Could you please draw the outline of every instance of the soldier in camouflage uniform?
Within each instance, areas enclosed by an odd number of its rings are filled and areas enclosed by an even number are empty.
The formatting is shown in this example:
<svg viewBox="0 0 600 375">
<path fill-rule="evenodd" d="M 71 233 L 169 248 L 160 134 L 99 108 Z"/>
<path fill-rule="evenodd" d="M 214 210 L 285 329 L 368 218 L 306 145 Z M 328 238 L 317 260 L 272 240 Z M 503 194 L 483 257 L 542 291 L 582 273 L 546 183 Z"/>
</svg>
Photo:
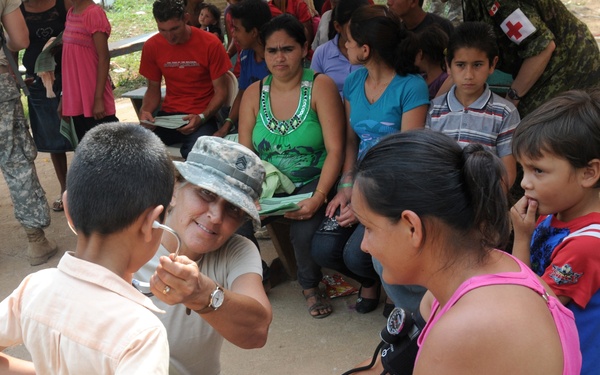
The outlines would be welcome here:
<svg viewBox="0 0 600 375">
<path fill-rule="evenodd" d="M 2 49 L 0 49 L 0 167 L 7 183 L 14 206 L 15 217 L 25 229 L 29 240 L 28 253 L 28 258 L 31 265 L 36 265 L 44 263 L 57 252 L 56 244 L 46 239 L 43 229 L 50 224 L 49 206 L 37 176 L 34 163 L 37 152 L 31 136 L 20 99 L 20 93 L 13 75 L 9 72 L 8 61 Z M 3 22 L 11 20 L 6 30 L 9 37 L 7 45 L 11 50 L 18 50 L 27 47 L 28 39 L 28 32 L 22 15 L 19 9 L 20 0 L 0 0 L 0 12 Z M 24 36 L 27 41 L 23 46 L 19 39 Z"/>
<path fill-rule="evenodd" d="M 462 0 L 425 0 L 423 8 L 425 10 L 428 12 L 434 13 L 446 18 L 452 22 L 456 26 L 463 21 L 462 8 Z"/>
<path fill-rule="evenodd" d="M 493 26 L 496 34 L 500 50 L 500 60 L 496 68 L 512 75 L 514 79 L 508 97 L 516 104 L 522 118 L 544 102 L 562 92 L 572 89 L 584 89 L 600 86 L 600 52 L 597 44 L 587 26 L 579 20 L 558 0 L 463 0 L 464 21 L 483 21 Z"/>
</svg>

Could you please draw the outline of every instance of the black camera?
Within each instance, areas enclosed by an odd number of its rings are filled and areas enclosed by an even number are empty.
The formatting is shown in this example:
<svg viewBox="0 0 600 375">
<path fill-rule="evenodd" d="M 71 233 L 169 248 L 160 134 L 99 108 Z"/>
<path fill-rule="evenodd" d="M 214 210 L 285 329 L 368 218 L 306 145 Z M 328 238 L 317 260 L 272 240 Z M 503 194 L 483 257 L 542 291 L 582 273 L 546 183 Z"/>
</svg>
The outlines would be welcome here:
<svg viewBox="0 0 600 375">
<path fill-rule="evenodd" d="M 381 338 L 386 344 L 381 347 L 381 362 L 385 370 L 384 374 L 399 375 L 412 374 L 416 357 L 418 350 L 417 340 L 425 323 L 423 319 L 420 315 L 410 314 L 401 308 L 395 308 L 389 316 L 386 326 L 380 333 Z"/>
<path fill-rule="evenodd" d="M 426 323 L 418 311 L 416 314 L 407 313 L 403 308 L 396 307 L 390 314 L 385 328 L 381 331 L 380 336 L 382 340 L 375 350 L 371 363 L 366 366 L 353 369 L 343 373 L 345 375 L 367 370 L 372 368 L 380 351 L 381 351 L 381 363 L 384 369 L 382 375 L 388 374 L 393 375 L 401 375 L 412 374 L 418 350 L 417 340 Z"/>
</svg>

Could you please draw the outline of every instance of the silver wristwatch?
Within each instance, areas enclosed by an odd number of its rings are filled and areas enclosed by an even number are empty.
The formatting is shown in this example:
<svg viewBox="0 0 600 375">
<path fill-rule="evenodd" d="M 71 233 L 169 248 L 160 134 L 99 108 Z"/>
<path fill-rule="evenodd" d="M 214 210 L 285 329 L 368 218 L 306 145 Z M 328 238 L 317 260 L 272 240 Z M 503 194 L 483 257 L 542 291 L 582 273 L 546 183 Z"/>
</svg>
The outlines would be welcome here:
<svg viewBox="0 0 600 375">
<path fill-rule="evenodd" d="M 211 293 L 209 302 L 208 306 L 204 309 L 211 307 L 213 310 L 217 310 L 220 306 L 221 307 L 224 301 L 224 292 L 222 288 L 217 284 L 215 283 L 216 287 L 214 291 Z"/>
</svg>

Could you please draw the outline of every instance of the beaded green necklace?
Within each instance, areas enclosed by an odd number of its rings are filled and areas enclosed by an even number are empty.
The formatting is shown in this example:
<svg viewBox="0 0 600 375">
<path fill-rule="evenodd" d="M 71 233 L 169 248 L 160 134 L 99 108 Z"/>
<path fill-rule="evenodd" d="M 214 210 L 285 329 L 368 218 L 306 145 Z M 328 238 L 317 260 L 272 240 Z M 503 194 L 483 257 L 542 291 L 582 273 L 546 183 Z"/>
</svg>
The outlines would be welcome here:
<svg viewBox="0 0 600 375">
<path fill-rule="evenodd" d="M 271 110 L 270 95 L 270 87 L 272 76 L 268 76 L 262 88 L 260 102 L 261 106 L 260 115 L 262 121 L 265 126 L 271 133 L 284 136 L 292 132 L 300 126 L 305 120 L 310 110 L 310 103 L 313 81 L 307 75 L 305 69 L 300 86 L 300 97 L 296 111 L 290 119 L 281 121 L 275 118 Z M 313 73 L 309 69 L 308 73 Z"/>
</svg>

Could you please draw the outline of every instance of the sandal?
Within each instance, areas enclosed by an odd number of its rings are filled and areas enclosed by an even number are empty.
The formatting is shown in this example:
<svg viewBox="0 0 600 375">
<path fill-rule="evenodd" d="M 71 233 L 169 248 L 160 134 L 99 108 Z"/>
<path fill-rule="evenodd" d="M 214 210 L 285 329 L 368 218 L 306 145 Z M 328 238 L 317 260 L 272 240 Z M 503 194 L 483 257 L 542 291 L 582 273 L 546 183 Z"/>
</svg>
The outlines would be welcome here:
<svg viewBox="0 0 600 375">
<path fill-rule="evenodd" d="M 53 203 L 51 209 L 56 212 L 60 212 L 64 211 L 63 200 L 62 202 L 62 197 L 58 197 Z"/>
<path fill-rule="evenodd" d="M 316 319 L 320 319 L 324 318 L 328 316 L 332 313 L 331 309 L 331 305 L 328 300 L 326 296 L 324 296 L 321 292 L 317 289 L 306 295 L 303 290 L 302 294 L 304 295 L 305 300 L 307 300 L 314 297 L 317 301 L 308 308 L 309 313 L 312 317 Z M 326 310 L 329 309 L 329 311 L 322 314 L 318 314 L 319 310 Z M 317 311 L 317 315 L 313 314 L 314 311 Z"/>
</svg>

